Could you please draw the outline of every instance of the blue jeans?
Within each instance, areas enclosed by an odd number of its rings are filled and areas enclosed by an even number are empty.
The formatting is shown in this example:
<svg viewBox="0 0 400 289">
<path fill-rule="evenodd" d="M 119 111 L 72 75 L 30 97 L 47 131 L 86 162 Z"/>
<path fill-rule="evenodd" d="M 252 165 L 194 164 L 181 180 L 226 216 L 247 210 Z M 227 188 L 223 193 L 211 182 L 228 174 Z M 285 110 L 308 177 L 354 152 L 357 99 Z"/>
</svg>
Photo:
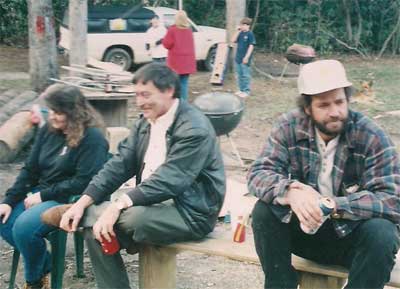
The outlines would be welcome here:
<svg viewBox="0 0 400 289">
<path fill-rule="evenodd" d="M 180 79 L 180 91 L 181 89 L 180 98 L 183 100 L 187 100 L 188 98 L 188 86 L 189 74 L 181 74 L 183 75 L 179 75 Z"/>
<path fill-rule="evenodd" d="M 240 91 L 245 93 L 250 94 L 251 74 L 251 72 L 250 65 L 241 63 L 235 63 L 236 70 L 237 76 L 237 81 L 239 88 Z"/>
<path fill-rule="evenodd" d="M 44 238 L 47 234 L 56 228 L 47 225 L 42 222 L 40 217 L 43 212 L 52 207 L 60 205 L 60 203 L 53 201 L 47 201 L 36 205 L 26 210 L 25 209 L 23 201 L 20 201 L 13 209 L 5 225 L 0 223 L 0 236 L 12 246 L 18 249 L 23 257 L 25 272 L 25 280 L 30 283 L 33 283 L 38 281 L 46 274 L 51 271 L 51 260 L 50 255 L 46 248 L 46 242 Z"/>
<path fill-rule="evenodd" d="M 276 217 L 271 209 L 273 205 L 267 204 L 259 200 L 252 211 L 253 220 L 252 224 L 256 249 L 265 275 L 265 289 L 273 288 L 278 289 L 283 288 L 287 289 L 297 288 L 298 283 L 297 274 L 291 264 L 291 253 L 324 264 L 338 265 L 343 266 L 349 270 L 348 282 L 344 288 L 349 289 L 369 288 L 382 289 L 390 279 L 390 273 L 393 268 L 396 253 L 399 247 L 399 233 L 396 225 L 388 220 L 380 218 L 374 218 L 361 221 L 357 227 L 349 234 L 340 239 L 333 227 L 331 219 L 327 220 L 314 235 L 306 235 L 300 228 L 298 219 L 294 215 L 290 223 L 284 223 Z"/>
</svg>

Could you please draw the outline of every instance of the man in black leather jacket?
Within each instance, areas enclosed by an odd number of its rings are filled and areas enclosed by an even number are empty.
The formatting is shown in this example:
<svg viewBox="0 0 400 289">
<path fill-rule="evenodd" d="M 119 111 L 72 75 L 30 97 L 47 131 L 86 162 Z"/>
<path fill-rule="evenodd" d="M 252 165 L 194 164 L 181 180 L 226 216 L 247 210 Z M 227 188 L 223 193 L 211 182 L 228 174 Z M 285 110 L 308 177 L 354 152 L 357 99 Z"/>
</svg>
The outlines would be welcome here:
<svg viewBox="0 0 400 289">
<path fill-rule="evenodd" d="M 179 78 L 173 71 L 163 65 L 153 63 L 138 69 L 133 80 L 136 90 L 136 103 L 143 113 L 142 117 L 135 123 L 129 136 L 119 144 L 119 151 L 92 180 L 80 199 L 62 217 L 60 227 L 67 231 L 75 231 L 79 223 L 85 227 L 93 227 L 93 234 L 85 233 L 98 288 L 130 288 L 127 274 L 119 252 L 111 256 L 104 255 L 98 241 L 109 240 L 116 235 L 122 247 L 129 248 L 138 243 L 165 244 L 182 241 L 200 239 L 213 230 L 224 199 L 225 189 L 225 174 L 221 154 L 214 130 L 207 118 L 198 110 L 179 98 Z M 135 176 L 137 183 L 136 187 L 112 202 L 102 202 L 126 181 Z"/>
</svg>

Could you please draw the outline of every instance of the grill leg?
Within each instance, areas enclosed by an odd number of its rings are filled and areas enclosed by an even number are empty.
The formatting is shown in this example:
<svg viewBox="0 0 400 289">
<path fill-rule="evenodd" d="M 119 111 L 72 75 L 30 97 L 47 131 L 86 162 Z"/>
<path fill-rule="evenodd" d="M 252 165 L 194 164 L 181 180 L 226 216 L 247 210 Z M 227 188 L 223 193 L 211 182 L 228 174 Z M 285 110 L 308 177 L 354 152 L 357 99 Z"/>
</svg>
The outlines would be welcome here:
<svg viewBox="0 0 400 289">
<path fill-rule="evenodd" d="M 229 135 L 230 134 L 226 134 L 227 137 L 232 147 L 233 151 L 237 158 L 239 162 L 241 167 L 245 168 L 245 166 L 237 148 L 233 140 Z"/>
<path fill-rule="evenodd" d="M 279 81 L 281 82 L 286 71 L 288 67 L 289 63 L 290 62 L 286 62 L 285 66 L 284 67 L 280 76 Z"/>
</svg>

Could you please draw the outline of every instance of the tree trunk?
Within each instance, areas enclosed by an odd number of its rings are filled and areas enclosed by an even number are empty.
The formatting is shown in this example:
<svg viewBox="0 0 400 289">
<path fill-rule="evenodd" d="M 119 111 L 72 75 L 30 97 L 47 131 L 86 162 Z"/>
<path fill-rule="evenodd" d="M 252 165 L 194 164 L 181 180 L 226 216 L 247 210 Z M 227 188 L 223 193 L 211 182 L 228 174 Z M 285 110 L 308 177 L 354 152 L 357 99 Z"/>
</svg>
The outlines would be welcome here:
<svg viewBox="0 0 400 289">
<path fill-rule="evenodd" d="M 398 6 L 396 7 L 397 15 L 397 20 L 396 24 L 395 24 L 393 29 L 389 35 L 384 42 L 380 51 L 377 57 L 378 60 L 383 54 L 386 49 L 388 44 L 397 31 L 400 29 L 400 7 Z"/>
<path fill-rule="evenodd" d="M 352 43 L 353 40 L 352 29 L 351 17 L 349 3 L 346 1 L 348 0 L 342 0 L 344 10 L 345 14 L 346 25 L 347 37 L 349 43 Z"/>
<path fill-rule="evenodd" d="M 255 27 L 257 23 L 260 10 L 260 0 L 256 0 L 256 10 L 254 15 L 252 24 L 251 29 L 253 32 L 255 29 Z"/>
<path fill-rule="evenodd" d="M 69 61 L 70 65 L 81 65 L 86 66 L 87 62 L 87 17 L 88 11 L 87 0 L 69 0 L 69 19 L 70 42 Z"/>
<path fill-rule="evenodd" d="M 52 4 L 52 0 L 28 0 L 29 22 L 29 58 L 31 83 L 33 90 L 40 92 L 52 83 L 50 78 L 58 78 L 58 66 L 57 59 L 56 40 L 54 26 L 54 18 Z"/>
<path fill-rule="evenodd" d="M 360 44 L 360 42 L 362 31 L 362 20 L 363 22 L 361 15 L 361 11 L 360 6 L 358 0 L 355 0 L 356 12 L 357 12 L 358 26 L 357 31 L 354 37 L 354 43 L 357 48 Z"/>
<path fill-rule="evenodd" d="M 227 42 L 230 43 L 232 35 L 235 33 L 240 21 L 245 15 L 246 5 L 246 1 L 244 0 L 226 0 L 226 22 L 227 38 Z M 234 63 L 234 52 L 230 54 L 230 55 L 228 63 L 228 71 L 231 72 L 233 71 Z"/>
</svg>

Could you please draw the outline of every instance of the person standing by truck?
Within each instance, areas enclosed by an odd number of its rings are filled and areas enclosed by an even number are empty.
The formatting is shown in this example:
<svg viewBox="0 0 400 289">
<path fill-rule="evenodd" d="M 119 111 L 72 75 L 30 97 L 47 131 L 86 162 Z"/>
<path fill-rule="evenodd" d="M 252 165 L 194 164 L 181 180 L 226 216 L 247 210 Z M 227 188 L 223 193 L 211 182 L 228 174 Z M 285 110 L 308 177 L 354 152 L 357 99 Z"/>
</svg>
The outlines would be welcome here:
<svg viewBox="0 0 400 289">
<path fill-rule="evenodd" d="M 164 25 L 160 20 L 158 15 L 154 15 L 154 17 L 150 20 L 151 26 L 146 33 L 146 50 L 150 52 L 153 62 L 165 63 L 167 55 L 167 51 L 162 44 L 162 40 L 166 34 L 167 30 Z"/>
<path fill-rule="evenodd" d="M 189 75 L 196 72 L 196 64 L 194 42 L 193 35 L 187 15 L 185 11 L 181 10 L 175 14 L 175 24 L 170 27 L 162 42 L 165 48 L 168 49 L 167 66 L 169 67 L 178 74 L 180 78 L 181 94 L 181 99 L 187 100 L 188 96 L 188 85 Z"/>
</svg>

